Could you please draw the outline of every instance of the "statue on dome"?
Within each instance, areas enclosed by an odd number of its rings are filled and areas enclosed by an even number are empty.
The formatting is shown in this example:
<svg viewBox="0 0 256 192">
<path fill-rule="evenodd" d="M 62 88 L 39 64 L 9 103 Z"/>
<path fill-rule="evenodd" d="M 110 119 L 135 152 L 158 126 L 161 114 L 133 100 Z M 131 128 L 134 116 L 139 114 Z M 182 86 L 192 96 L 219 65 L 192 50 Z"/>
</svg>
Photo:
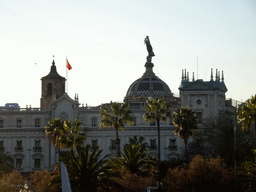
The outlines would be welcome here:
<svg viewBox="0 0 256 192">
<path fill-rule="evenodd" d="M 144 41 L 145 45 L 146 43 L 147 50 L 149 54 L 148 56 L 152 57 L 155 56 L 153 50 L 152 45 L 151 47 L 150 41 L 148 36 L 147 35 Z"/>
</svg>

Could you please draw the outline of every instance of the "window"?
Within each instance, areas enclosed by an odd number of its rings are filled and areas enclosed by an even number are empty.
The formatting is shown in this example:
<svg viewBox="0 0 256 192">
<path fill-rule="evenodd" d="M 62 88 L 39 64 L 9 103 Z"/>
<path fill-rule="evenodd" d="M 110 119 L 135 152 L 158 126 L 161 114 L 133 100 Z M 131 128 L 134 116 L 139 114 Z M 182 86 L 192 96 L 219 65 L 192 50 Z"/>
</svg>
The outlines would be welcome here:
<svg viewBox="0 0 256 192">
<path fill-rule="evenodd" d="M 150 126 L 155 126 L 156 125 L 156 121 L 152 121 L 154 122 L 150 122 Z"/>
<path fill-rule="evenodd" d="M 0 150 L 4 150 L 4 141 L 0 141 Z"/>
<path fill-rule="evenodd" d="M 35 147 L 32 149 L 35 151 L 41 151 L 40 142 L 40 140 L 35 140 Z"/>
<path fill-rule="evenodd" d="M 135 117 L 133 118 L 134 126 L 136 126 L 136 118 Z"/>
<path fill-rule="evenodd" d="M 202 121 L 202 112 L 196 112 L 196 116 L 199 123 L 203 122 Z"/>
<path fill-rule="evenodd" d="M 3 128 L 3 120 L 0 120 L 0 128 Z"/>
<path fill-rule="evenodd" d="M 35 166 L 34 164 L 35 169 L 40 169 L 41 167 L 41 161 L 38 157 L 36 160 L 35 158 Z"/>
<path fill-rule="evenodd" d="M 17 141 L 17 147 L 15 147 L 15 151 L 22 151 L 23 149 L 22 145 L 22 141 Z"/>
<path fill-rule="evenodd" d="M 35 127 L 40 127 L 40 119 L 35 119 Z"/>
<path fill-rule="evenodd" d="M 177 150 L 176 139 L 170 139 L 170 146 L 168 147 L 170 151 L 171 150 Z"/>
<path fill-rule="evenodd" d="M 110 150 L 115 150 L 116 148 L 116 140 L 111 140 L 111 143 Z"/>
<path fill-rule="evenodd" d="M 92 126 L 97 126 L 97 118 L 93 117 L 95 118 L 92 118 Z"/>
<path fill-rule="evenodd" d="M 47 95 L 52 95 L 52 84 L 50 82 L 47 87 Z"/>
<path fill-rule="evenodd" d="M 17 120 L 17 127 L 21 127 L 22 120 Z"/>
<path fill-rule="evenodd" d="M 157 148 L 156 143 L 156 139 L 152 140 L 150 140 L 150 149 L 156 149 Z"/>
<path fill-rule="evenodd" d="M 16 169 L 21 169 L 22 163 L 22 159 L 16 159 Z"/>
<path fill-rule="evenodd" d="M 97 140 L 92 140 L 91 150 L 94 150 L 97 145 Z"/>
</svg>

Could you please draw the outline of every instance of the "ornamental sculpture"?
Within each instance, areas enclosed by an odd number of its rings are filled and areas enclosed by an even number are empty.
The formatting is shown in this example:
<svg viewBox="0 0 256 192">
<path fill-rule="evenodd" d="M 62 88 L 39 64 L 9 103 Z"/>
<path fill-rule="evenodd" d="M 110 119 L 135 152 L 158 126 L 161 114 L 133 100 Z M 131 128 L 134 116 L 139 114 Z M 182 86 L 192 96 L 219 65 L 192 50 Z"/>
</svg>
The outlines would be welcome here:
<svg viewBox="0 0 256 192">
<path fill-rule="evenodd" d="M 144 41 L 145 45 L 146 43 L 147 50 L 149 55 L 147 55 L 151 57 L 155 56 L 154 51 L 153 53 L 153 49 L 150 43 L 149 37 L 147 35 Z"/>
</svg>

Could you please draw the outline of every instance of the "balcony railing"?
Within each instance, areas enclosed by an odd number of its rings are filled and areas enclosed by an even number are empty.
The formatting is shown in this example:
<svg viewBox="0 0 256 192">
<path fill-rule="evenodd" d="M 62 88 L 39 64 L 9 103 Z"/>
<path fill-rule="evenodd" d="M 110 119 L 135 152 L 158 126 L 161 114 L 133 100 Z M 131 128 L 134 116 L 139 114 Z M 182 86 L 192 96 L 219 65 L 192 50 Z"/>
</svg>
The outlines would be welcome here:
<svg viewBox="0 0 256 192">
<path fill-rule="evenodd" d="M 151 150 L 156 150 L 157 149 L 157 145 L 151 145 L 153 146 L 148 146 L 148 149 Z"/>
<path fill-rule="evenodd" d="M 168 146 L 168 149 L 171 151 L 177 151 L 177 146 Z"/>
<path fill-rule="evenodd" d="M 19 152 L 23 151 L 23 147 L 15 147 L 15 150 L 16 152 L 21 151 Z"/>
<path fill-rule="evenodd" d="M 33 151 L 40 152 L 42 151 L 42 147 L 33 147 Z"/>
</svg>

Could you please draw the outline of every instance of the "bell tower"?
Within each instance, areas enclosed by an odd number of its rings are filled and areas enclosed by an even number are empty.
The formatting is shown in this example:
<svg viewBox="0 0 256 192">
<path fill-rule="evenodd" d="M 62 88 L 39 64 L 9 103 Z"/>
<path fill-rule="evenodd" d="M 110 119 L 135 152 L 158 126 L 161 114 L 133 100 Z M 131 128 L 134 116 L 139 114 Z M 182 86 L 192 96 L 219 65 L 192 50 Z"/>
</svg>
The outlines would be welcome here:
<svg viewBox="0 0 256 192">
<path fill-rule="evenodd" d="M 65 92 L 65 83 L 66 79 L 58 74 L 56 69 L 55 62 L 54 60 L 53 60 L 50 72 L 48 75 L 41 78 L 42 86 L 40 104 L 40 108 L 43 109 L 50 109 L 51 105 L 52 102 L 62 96 Z"/>
</svg>

